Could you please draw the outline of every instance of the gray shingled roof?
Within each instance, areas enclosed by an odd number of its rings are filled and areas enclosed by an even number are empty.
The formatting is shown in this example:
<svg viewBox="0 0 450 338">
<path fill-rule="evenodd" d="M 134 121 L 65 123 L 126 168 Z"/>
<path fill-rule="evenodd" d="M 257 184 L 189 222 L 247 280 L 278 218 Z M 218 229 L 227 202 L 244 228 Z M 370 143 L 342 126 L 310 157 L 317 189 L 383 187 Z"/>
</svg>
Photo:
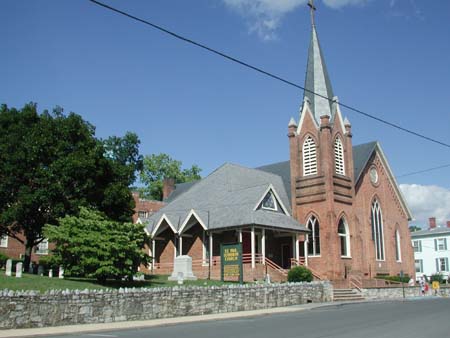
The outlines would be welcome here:
<svg viewBox="0 0 450 338">
<path fill-rule="evenodd" d="M 305 84 L 306 89 L 315 93 L 319 94 L 332 100 L 334 97 L 330 79 L 327 70 L 315 27 L 313 25 L 310 44 L 309 48 Z M 307 91 L 305 91 L 303 96 L 308 98 L 313 115 L 318 123 L 320 124 L 320 116 L 325 115 L 329 115 L 333 119 L 334 113 L 331 101 Z"/>
<path fill-rule="evenodd" d="M 280 176 L 259 170 L 247 168 L 237 165 L 227 163 L 220 167 L 208 176 L 194 184 L 149 218 L 147 229 L 151 234 L 155 228 L 164 216 L 170 223 L 177 233 L 193 209 L 207 229 L 215 229 L 228 228 L 246 225 L 258 225 L 282 230 L 309 231 L 290 216 L 291 211 L 289 199 L 286 192 L 284 184 Z M 278 197 L 278 201 L 284 206 L 287 214 L 273 211 L 258 209 L 254 209 L 265 195 L 270 187 Z"/>
<path fill-rule="evenodd" d="M 193 185 L 197 183 L 199 181 L 195 181 L 191 182 L 181 183 L 175 185 L 175 189 L 174 190 L 164 202 L 169 203 L 176 199 L 179 196 L 186 191 L 190 189 Z"/>
<path fill-rule="evenodd" d="M 437 228 L 423 230 L 412 232 L 411 231 L 411 236 L 412 238 L 419 237 L 425 237 L 438 235 L 442 235 L 447 234 L 445 235 L 450 235 L 450 228 L 446 227 L 435 227 Z"/>
<path fill-rule="evenodd" d="M 353 147 L 353 156 L 354 170 L 354 174 L 355 182 L 358 182 L 360 176 L 363 170 L 366 166 L 377 146 L 377 141 L 371 142 L 359 145 Z"/>
</svg>

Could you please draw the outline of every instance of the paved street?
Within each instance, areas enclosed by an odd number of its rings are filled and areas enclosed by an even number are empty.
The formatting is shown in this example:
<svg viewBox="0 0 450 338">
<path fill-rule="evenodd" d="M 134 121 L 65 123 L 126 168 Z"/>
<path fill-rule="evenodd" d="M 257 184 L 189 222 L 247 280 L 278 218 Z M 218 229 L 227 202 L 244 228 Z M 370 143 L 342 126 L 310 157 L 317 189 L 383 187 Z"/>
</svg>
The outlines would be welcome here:
<svg viewBox="0 0 450 338">
<path fill-rule="evenodd" d="M 370 338 L 391 337 L 401 338 L 448 337 L 450 333 L 450 299 L 432 299 L 428 298 L 401 302 L 364 303 L 322 307 L 303 311 L 281 314 L 274 314 L 256 317 L 224 320 L 166 326 L 110 332 L 102 332 L 87 334 L 70 334 L 57 337 L 103 337 L 138 338 L 142 337 L 169 338 L 173 337 L 194 338 L 212 337 L 217 338 L 242 337 L 249 338 L 283 338 L 306 337 L 310 338 L 327 337 L 339 338 L 358 337 Z"/>
</svg>

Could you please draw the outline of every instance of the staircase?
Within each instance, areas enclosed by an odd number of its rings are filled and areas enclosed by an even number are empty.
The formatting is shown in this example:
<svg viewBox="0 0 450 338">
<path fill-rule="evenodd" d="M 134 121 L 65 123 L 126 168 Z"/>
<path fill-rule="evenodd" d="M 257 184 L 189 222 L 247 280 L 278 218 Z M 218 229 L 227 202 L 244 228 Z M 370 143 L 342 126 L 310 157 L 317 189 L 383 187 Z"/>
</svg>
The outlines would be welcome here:
<svg viewBox="0 0 450 338">
<path fill-rule="evenodd" d="M 356 301 L 360 301 L 365 300 L 365 299 L 360 292 L 356 289 L 338 289 L 334 288 L 333 291 L 333 301 L 338 302 Z"/>
</svg>

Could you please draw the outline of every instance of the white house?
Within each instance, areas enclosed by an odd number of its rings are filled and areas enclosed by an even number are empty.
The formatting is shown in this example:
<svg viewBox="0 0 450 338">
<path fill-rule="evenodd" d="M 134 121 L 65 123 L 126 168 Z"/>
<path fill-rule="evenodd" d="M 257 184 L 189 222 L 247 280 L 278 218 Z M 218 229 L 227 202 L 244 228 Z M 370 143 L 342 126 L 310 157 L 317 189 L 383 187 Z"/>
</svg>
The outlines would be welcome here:
<svg viewBox="0 0 450 338">
<path fill-rule="evenodd" d="M 429 228 L 426 230 L 417 231 L 411 233 L 412 242 L 414 250 L 416 273 L 416 278 L 419 278 L 424 275 L 429 276 L 440 272 L 447 280 L 449 277 L 450 245 L 450 221 L 443 227 L 436 227 L 436 220 L 434 217 L 429 219 Z"/>
</svg>

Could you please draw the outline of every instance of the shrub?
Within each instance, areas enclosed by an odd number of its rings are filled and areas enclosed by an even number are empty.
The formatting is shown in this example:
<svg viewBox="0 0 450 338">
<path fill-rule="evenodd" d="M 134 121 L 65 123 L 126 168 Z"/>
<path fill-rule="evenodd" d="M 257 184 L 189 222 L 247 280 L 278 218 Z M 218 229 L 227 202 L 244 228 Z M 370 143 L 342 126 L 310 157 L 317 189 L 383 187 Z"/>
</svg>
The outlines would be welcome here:
<svg viewBox="0 0 450 338">
<path fill-rule="evenodd" d="M 397 276 L 377 276 L 376 279 L 381 279 L 395 282 L 399 282 L 408 283 L 410 279 L 410 278 L 406 273 L 403 277 Z"/>
<path fill-rule="evenodd" d="M 437 273 L 432 275 L 431 274 L 430 279 L 431 284 L 433 281 L 437 281 L 441 284 L 443 284 L 445 280 L 443 275 L 441 273 Z"/>
<path fill-rule="evenodd" d="M 6 266 L 6 262 L 9 258 L 8 256 L 2 253 L 0 253 L 0 268 L 4 268 Z"/>
<path fill-rule="evenodd" d="M 288 282 L 310 282 L 313 280 L 313 276 L 311 271 L 307 268 L 303 266 L 298 266 L 291 268 L 288 273 Z"/>
</svg>

